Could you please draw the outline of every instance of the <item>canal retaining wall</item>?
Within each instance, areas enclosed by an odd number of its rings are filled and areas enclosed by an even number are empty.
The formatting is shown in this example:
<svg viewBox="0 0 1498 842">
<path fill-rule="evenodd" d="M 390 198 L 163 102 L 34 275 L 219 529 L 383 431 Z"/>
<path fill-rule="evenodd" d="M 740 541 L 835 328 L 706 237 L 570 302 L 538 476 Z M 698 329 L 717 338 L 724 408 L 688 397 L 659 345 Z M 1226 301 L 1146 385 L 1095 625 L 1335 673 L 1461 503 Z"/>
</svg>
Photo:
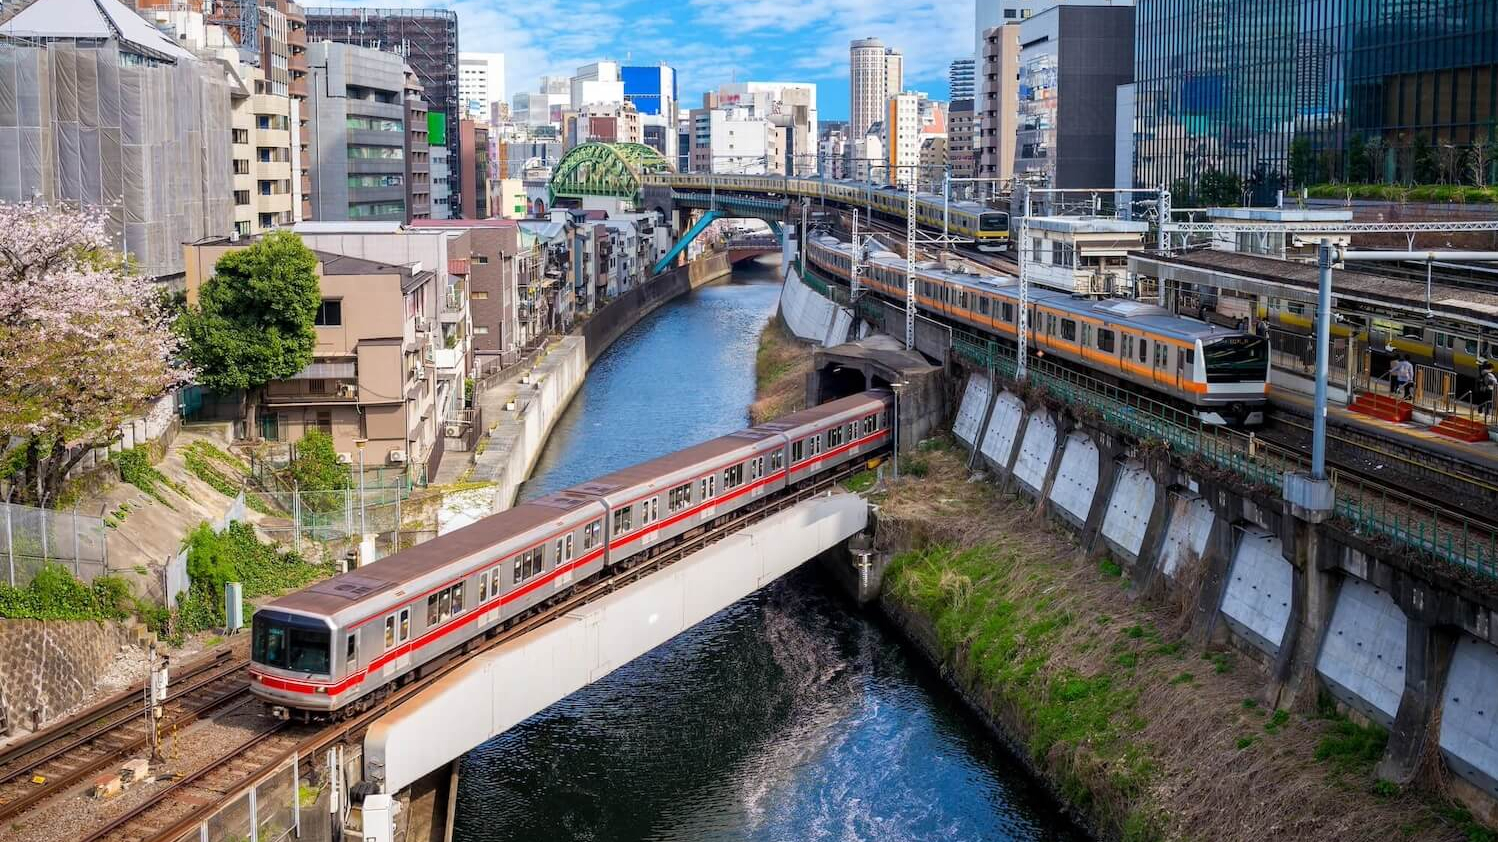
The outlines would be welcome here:
<svg viewBox="0 0 1498 842">
<path fill-rule="evenodd" d="M 476 453 L 467 479 L 494 484 L 492 496 L 486 498 L 468 494 L 446 509 L 440 531 L 453 531 L 486 515 L 509 509 L 540 456 L 550 433 L 584 381 L 592 363 L 625 332 L 662 305 L 697 288 L 729 276 L 733 270 L 725 254 L 717 252 L 654 277 L 603 306 L 571 334 L 556 341 L 530 369 L 493 388 L 499 396 L 485 412 L 487 418 L 499 418 Z"/>
<path fill-rule="evenodd" d="M 1307 711 L 1328 696 L 1351 716 L 1389 729 L 1388 749 L 1378 769 L 1380 777 L 1403 785 L 1431 773 L 1433 761 L 1445 764 L 1453 793 L 1490 824 L 1498 813 L 1498 617 L 1498 581 L 1372 540 L 1338 518 L 1313 523 L 1284 502 L 1277 487 L 1255 486 L 1205 465 L 1171 459 L 1168 450 L 1126 437 L 1013 389 L 981 372 L 969 374 L 952 433 L 1003 488 L 1033 500 L 1038 511 L 1074 530 L 1087 553 L 1115 558 L 1141 593 L 1175 592 L 1176 604 L 1193 605 L 1192 632 L 1198 639 L 1231 646 L 1263 670 L 1262 703 Z"/>
<path fill-rule="evenodd" d="M 803 341 L 813 342 L 825 347 L 832 347 L 848 341 L 855 322 L 852 312 L 820 294 L 804 283 L 794 264 L 787 262 L 784 267 L 784 275 L 779 310 L 779 316 L 790 332 Z"/>
</svg>

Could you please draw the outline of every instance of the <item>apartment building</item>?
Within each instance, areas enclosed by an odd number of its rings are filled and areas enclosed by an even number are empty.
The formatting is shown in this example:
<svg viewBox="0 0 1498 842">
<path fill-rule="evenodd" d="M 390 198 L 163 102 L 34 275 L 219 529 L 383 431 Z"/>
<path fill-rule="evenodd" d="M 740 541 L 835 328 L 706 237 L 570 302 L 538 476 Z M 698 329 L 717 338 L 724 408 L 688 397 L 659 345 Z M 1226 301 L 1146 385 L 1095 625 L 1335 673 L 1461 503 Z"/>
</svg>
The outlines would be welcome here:
<svg viewBox="0 0 1498 842">
<path fill-rule="evenodd" d="M 975 106 L 977 175 L 984 178 L 1007 179 L 1013 177 L 1019 94 L 1020 23 L 1015 19 L 1008 23 L 985 30 L 983 36 L 984 47 L 979 77 L 979 100 Z"/>
<path fill-rule="evenodd" d="M 431 326 L 439 305 L 439 273 L 429 266 L 383 263 L 315 249 L 322 301 L 316 320 L 317 341 L 312 364 L 291 378 L 267 384 L 254 411 L 256 421 L 249 435 L 271 441 L 295 442 L 313 428 L 330 434 L 338 451 L 354 458 L 360 440 L 365 440 L 365 465 L 405 466 L 416 476 L 437 466 L 429 464 L 443 431 L 438 425 L 440 392 L 434 385 L 435 352 L 430 342 Z M 254 243 L 254 237 L 231 241 L 219 238 L 185 245 L 187 300 L 192 301 L 222 255 Z"/>
<path fill-rule="evenodd" d="M 293 161 L 300 148 L 295 135 L 296 103 L 288 96 L 268 93 L 269 85 L 258 68 L 243 67 L 244 74 L 230 89 L 233 127 L 231 134 L 233 159 L 235 216 L 234 229 L 242 236 L 251 236 L 294 223 L 300 209 L 294 189 L 296 176 Z"/>
<path fill-rule="evenodd" d="M 520 345 L 518 315 L 518 284 L 520 276 L 520 229 L 516 221 L 504 219 L 463 220 L 424 220 L 413 223 L 412 228 L 419 231 L 434 230 L 467 232 L 469 248 L 468 305 L 472 331 L 472 347 L 475 369 L 481 371 L 495 365 L 507 364 L 515 359 Z"/>
<path fill-rule="evenodd" d="M 491 216 L 489 184 L 491 177 L 488 136 L 490 128 L 486 125 L 465 119 L 460 122 L 458 181 L 460 188 L 462 218 L 472 220 L 485 219 Z"/>
</svg>

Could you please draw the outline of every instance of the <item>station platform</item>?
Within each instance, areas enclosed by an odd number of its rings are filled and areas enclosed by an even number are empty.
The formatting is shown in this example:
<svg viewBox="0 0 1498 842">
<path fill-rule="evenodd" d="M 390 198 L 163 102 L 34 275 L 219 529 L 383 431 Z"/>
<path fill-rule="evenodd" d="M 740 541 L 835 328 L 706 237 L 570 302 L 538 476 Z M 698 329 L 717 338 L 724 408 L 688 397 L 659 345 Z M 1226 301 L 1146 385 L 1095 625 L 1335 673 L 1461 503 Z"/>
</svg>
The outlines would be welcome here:
<svg viewBox="0 0 1498 842">
<path fill-rule="evenodd" d="M 1328 429 L 1349 431 L 1387 442 L 1406 456 L 1416 453 L 1432 454 L 1448 462 L 1469 465 L 1472 477 L 1485 480 L 1498 479 L 1498 442 L 1490 440 L 1483 442 L 1465 442 L 1431 431 L 1433 425 L 1416 418 L 1402 422 L 1386 420 L 1352 410 L 1345 406 L 1332 403 L 1328 406 Z M 1272 404 L 1309 420 L 1313 416 L 1314 398 L 1310 395 L 1280 387 L 1271 387 L 1270 398 Z"/>
</svg>

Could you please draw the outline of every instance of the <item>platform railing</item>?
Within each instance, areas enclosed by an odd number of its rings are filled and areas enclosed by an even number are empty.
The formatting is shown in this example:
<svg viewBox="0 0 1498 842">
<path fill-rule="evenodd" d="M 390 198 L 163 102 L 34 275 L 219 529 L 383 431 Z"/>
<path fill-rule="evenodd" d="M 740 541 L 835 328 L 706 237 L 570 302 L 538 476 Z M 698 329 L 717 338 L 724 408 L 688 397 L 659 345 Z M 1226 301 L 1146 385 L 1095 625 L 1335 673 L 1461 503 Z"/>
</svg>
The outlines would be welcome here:
<svg viewBox="0 0 1498 842">
<path fill-rule="evenodd" d="M 1307 470 L 1308 460 L 1298 452 L 1264 441 L 1253 434 L 1227 428 L 1202 426 L 1192 413 L 1039 358 L 1030 360 L 1025 382 L 1070 405 L 1095 411 L 1101 423 L 1144 440 L 1162 441 L 1179 455 L 1198 458 L 1249 483 L 1278 493 L 1284 473 Z M 1445 507 L 1333 468 L 1329 475 L 1336 491 L 1335 512 L 1358 535 L 1389 540 L 1443 562 L 1498 579 L 1498 530 Z M 1009 381 L 1018 380 L 1014 350 L 972 334 L 954 331 L 952 353 Z"/>
</svg>

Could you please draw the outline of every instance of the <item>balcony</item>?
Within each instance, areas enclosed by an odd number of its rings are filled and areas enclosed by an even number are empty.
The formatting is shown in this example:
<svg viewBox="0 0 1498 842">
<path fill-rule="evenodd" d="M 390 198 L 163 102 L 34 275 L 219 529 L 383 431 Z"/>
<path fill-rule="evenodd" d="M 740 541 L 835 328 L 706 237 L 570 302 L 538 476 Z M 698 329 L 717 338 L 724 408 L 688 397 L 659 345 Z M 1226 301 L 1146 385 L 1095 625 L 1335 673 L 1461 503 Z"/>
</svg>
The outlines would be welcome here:
<svg viewBox="0 0 1498 842">
<path fill-rule="evenodd" d="M 456 377 L 460 371 L 463 361 L 463 354 L 460 348 L 438 348 L 433 351 L 433 363 L 439 377 Z"/>
</svg>

